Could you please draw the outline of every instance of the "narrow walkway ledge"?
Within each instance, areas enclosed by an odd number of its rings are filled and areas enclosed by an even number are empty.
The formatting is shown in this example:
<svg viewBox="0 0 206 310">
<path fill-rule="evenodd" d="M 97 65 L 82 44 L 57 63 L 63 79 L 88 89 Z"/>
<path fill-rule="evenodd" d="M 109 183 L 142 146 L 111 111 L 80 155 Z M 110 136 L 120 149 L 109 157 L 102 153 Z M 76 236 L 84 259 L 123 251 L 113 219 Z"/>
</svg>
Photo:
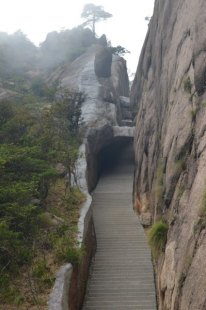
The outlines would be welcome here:
<svg viewBox="0 0 206 310">
<path fill-rule="evenodd" d="M 49 300 L 49 310 L 56 310 L 69 309 L 68 301 L 69 301 L 68 295 L 72 273 L 73 269 L 71 264 L 67 264 L 63 266 L 62 266 L 58 272 L 56 276 L 56 278 L 52 293 Z"/>
<path fill-rule="evenodd" d="M 129 309 L 138 310 L 157 310 L 153 268 L 150 252 L 142 226 L 133 211 L 132 204 L 133 164 L 131 157 L 131 144 L 121 152 L 116 160 L 116 165 L 109 170 L 104 172 L 101 177 L 93 195 L 93 214 L 97 243 L 97 249 L 88 284 L 83 310 L 125 310 Z"/>
</svg>

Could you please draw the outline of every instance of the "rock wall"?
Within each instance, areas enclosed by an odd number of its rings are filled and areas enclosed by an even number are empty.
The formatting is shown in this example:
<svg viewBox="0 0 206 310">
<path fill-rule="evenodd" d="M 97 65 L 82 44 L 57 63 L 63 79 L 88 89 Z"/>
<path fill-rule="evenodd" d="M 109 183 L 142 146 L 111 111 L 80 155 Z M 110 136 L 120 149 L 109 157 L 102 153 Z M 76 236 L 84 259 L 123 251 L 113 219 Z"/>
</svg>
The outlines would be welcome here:
<svg viewBox="0 0 206 310">
<path fill-rule="evenodd" d="M 101 45 L 97 44 L 88 49 L 88 51 L 79 57 L 72 63 L 59 68 L 48 77 L 48 84 L 56 80 L 60 81 L 60 86 L 66 89 L 83 91 L 87 97 L 82 106 L 83 127 L 87 128 L 104 126 L 106 124 L 116 125 L 121 123 L 122 118 L 120 104 L 120 96 L 129 97 L 129 82 L 127 72 L 126 61 L 121 57 L 112 55 L 111 51 L 108 47 L 104 47 Z"/>
<path fill-rule="evenodd" d="M 50 76 L 50 81 L 57 79 L 61 81 L 61 85 L 63 88 L 79 90 L 85 93 L 86 98 L 82 105 L 82 114 L 83 120 L 82 125 L 85 131 L 85 139 L 84 143 L 86 148 L 87 170 L 87 177 L 89 192 L 95 187 L 98 177 L 98 163 L 97 156 L 101 149 L 109 144 L 113 140 L 114 136 L 113 126 L 124 125 L 128 132 L 127 126 L 132 126 L 132 116 L 129 101 L 129 81 L 127 71 L 126 61 L 121 56 L 112 55 L 111 48 L 97 44 L 89 49 L 86 53 L 82 55 L 71 64 L 63 68 L 58 70 Z"/>
<path fill-rule="evenodd" d="M 136 169 L 134 187 L 135 206 L 140 214 L 151 212 L 154 221 L 163 218 L 169 225 L 165 250 L 156 261 L 158 300 L 159 298 L 159 309 L 170 310 L 206 309 L 206 259 L 206 208 L 204 198 L 206 190 L 206 73 L 206 0 L 155 0 L 154 14 L 150 22 L 131 93 L 131 102 L 136 112 L 135 147 Z"/>
</svg>

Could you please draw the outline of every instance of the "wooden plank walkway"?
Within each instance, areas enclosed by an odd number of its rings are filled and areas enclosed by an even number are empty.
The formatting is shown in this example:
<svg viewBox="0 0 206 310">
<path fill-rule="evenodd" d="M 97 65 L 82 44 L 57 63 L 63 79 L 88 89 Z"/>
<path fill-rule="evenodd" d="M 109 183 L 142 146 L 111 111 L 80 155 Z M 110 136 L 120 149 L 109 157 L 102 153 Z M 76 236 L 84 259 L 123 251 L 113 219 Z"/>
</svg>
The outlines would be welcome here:
<svg viewBox="0 0 206 310">
<path fill-rule="evenodd" d="M 119 310 L 123 309 L 150 310 L 156 310 L 156 300 L 153 269 L 151 261 L 151 256 L 143 229 L 132 209 L 132 200 L 133 166 L 129 158 L 130 154 L 129 150 L 125 150 L 120 157 L 119 161 L 115 167 L 110 171 L 102 176 L 97 186 L 93 195 L 93 212 L 97 243 L 97 249 L 91 270 L 91 274 L 88 283 L 87 292 L 83 309 L 86 310 L 104 310 L 111 309 Z"/>
</svg>

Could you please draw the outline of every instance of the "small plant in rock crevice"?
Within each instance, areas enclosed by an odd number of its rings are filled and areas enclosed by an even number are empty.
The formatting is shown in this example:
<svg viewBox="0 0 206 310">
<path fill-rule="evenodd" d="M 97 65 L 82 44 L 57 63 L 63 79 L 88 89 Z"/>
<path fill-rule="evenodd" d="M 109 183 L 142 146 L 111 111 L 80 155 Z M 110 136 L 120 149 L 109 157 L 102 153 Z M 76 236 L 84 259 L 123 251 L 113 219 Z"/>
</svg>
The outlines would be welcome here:
<svg viewBox="0 0 206 310">
<path fill-rule="evenodd" d="M 168 225 L 164 222 L 161 220 L 157 222 L 153 224 L 153 225 L 149 231 L 148 236 L 149 243 L 151 247 L 153 256 L 156 258 L 164 251 L 167 239 Z"/>
<path fill-rule="evenodd" d="M 199 109 L 195 108 L 191 110 L 191 114 L 192 122 L 195 122 L 196 120 L 196 118 L 198 110 Z"/>
<path fill-rule="evenodd" d="M 186 160 L 183 158 L 175 161 L 173 166 L 174 172 L 175 175 L 179 175 L 182 171 L 186 170 Z"/>
<path fill-rule="evenodd" d="M 192 84 L 189 76 L 186 80 L 185 79 L 183 84 L 184 88 L 184 91 L 190 94 L 191 94 L 192 88 Z"/>
<path fill-rule="evenodd" d="M 199 208 L 199 214 L 198 214 L 199 216 L 197 220 L 194 225 L 193 230 L 194 234 L 199 234 L 202 230 L 206 228 L 206 189 L 203 193 L 201 202 Z"/>
<path fill-rule="evenodd" d="M 203 194 L 201 206 L 200 215 L 204 217 L 206 217 L 206 189 L 205 192 Z"/>
<path fill-rule="evenodd" d="M 195 233 L 199 232 L 198 233 L 202 230 L 206 228 L 206 190 L 205 190 L 202 197 L 202 201 L 200 207 L 199 214 L 199 218 L 195 224 L 193 229 L 194 233 Z"/>
</svg>

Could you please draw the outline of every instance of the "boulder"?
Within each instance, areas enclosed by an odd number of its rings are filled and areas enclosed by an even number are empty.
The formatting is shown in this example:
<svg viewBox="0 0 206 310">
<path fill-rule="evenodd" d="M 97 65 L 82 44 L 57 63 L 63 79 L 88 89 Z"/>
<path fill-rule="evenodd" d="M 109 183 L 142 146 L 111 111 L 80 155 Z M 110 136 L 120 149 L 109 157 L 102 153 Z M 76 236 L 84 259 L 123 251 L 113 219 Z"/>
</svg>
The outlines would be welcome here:
<svg viewBox="0 0 206 310">
<path fill-rule="evenodd" d="M 100 48 L 97 52 L 95 57 L 94 66 L 95 73 L 97 77 L 102 78 L 109 78 L 111 75 L 112 54 L 112 53 L 110 49 L 105 47 L 106 48 Z"/>
</svg>

